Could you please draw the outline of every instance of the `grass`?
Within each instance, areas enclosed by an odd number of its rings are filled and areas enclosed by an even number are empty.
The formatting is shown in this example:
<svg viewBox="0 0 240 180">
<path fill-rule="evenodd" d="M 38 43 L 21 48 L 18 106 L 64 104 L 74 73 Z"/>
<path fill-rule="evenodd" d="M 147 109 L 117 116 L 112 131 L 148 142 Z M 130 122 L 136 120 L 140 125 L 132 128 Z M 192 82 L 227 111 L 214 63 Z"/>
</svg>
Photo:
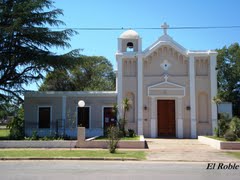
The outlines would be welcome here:
<svg viewBox="0 0 240 180">
<path fill-rule="evenodd" d="M 226 138 L 221 137 L 211 136 L 206 136 L 206 137 L 210 138 L 221 141 L 228 142 L 230 142 L 225 139 Z M 236 142 L 240 142 L 240 141 L 239 137 L 235 142 L 238 141 Z M 234 142 L 234 141 L 233 140 L 233 142 Z"/>
<path fill-rule="evenodd" d="M 144 151 L 121 151 L 119 150 L 115 152 L 117 153 L 112 154 L 107 150 L 59 150 L 53 149 L 55 150 L 38 150 L 22 149 L 14 150 L 16 149 L 6 150 L 2 149 L 1 151 L 0 149 L 0 158 L 7 158 L 5 157 L 12 158 L 53 158 L 70 157 L 74 157 L 95 158 L 123 158 L 121 159 L 128 158 L 134 158 L 140 160 L 144 160 L 146 155 Z"/>
<path fill-rule="evenodd" d="M 8 140 L 9 138 L 9 133 L 10 135 L 9 129 L 0 129 L 0 140 Z"/>
<path fill-rule="evenodd" d="M 140 140 L 140 136 L 137 136 L 133 137 L 124 137 L 120 139 L 122 140 L 134 140 L 139 141 Z M 108 138 L 103 136 L 99 136 L 101 137 L 96 138 L 96 140 L 108 140 Z"/>
<path fill-rule="evenodd" d="M 226 153 L 239 159 L 240 159 L 240 152 L 226 152 Z"/>
</svg>

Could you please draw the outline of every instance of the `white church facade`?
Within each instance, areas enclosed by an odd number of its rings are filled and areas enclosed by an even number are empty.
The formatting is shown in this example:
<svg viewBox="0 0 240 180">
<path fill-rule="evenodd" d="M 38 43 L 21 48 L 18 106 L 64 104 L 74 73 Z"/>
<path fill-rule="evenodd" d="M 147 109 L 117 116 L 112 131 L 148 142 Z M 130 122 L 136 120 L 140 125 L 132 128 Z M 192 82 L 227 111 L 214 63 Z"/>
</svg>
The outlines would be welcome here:
<svg viewBox="0 0 240 180">
<path fill-rule="evenodd" d="M 76 136 L 78 125 L 85 126 L 86 130 L 87 136 L 103 135 L 108 126 L 116 122 L 116 117 L 113 117 L 111 112 L 114 102 L 121 106 L 122 99 L 127 97 L 131 103 L 131 107 L 127 114 L 127 129 L 134 129 L 137 134 L 147 137 L 165 137 L 188 138 L 195 138 L 199 135 L 212 135 L 217 123 L 217 109 L 216 104 L 212 101 L 217 92 L 217 81 L 216 62 L 217 52 L 209 50 L 205 51 L 192 51 L 186 49 L 175 41 L 167 33 L 168 25 L 163 25 L 164 34 L 155 42 L 146 49 L 142 51 L 142 39 L 135 30 L 128 30 L 122 33 L 118 39 L 118 49 L 116 54 L 117 66 L 117 80 L 116 91 L 88 92 L 64 92 L 60 91 L 52 92 L 25 92 L 25 134 L 30 136 L 33 131 L 37 131 L 41 136 L 54 132 L 65 134 L 72 136 Z M 85 107 L 78 107 L 78 100 L 83 100 L 85 103 Z M 122 110 L 118 109 L 121 117 Z"/>
</svg>

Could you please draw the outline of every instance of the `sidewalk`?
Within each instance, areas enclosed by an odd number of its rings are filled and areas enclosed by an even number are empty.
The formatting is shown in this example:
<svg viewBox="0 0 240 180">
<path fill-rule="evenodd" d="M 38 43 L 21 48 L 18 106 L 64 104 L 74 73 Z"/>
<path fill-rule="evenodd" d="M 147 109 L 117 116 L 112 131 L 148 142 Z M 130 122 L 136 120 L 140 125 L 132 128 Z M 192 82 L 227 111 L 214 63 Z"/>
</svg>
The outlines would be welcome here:
<svg viewBox="0 0 240 180">
<path fill-rule="evenodd" d="M 147 156 L 147 160 L 154 161 L 170 161 L 203 162 L 240 162 L 240 160 L 234 157 L 228 155 L 224 153 L 224 151 L 217 150 L 207 145 L 206 145 L 199 143 L 197 139 L 151 139 L 146 138 L 147 143 L 149 147 L 149 148 Z"/>
<path fill-rule="evenodd" d="M 240 163 L 240 159 L 231 156 L 226 154 L 227 151 L 219 150 L 213 148 L 207 145 L 201 144 L 198 140 L 194 139 L 156 139 L 146 138 L 149 149 L 120 149 L 118 150 L 137 151 L 146 151 L 146 161 L 155 161 L 190 162 L 235 162 Z M 130 161 L 134 161 L 138 159 L 133 158 L 103 157 L 104 158 L 99 157 L 95 158 L 83 157 L 77 157 L 71 158 L 73 157 L 55 158 L 36 158 L 0 158 L 0 160 L 105 160 Z M 68 148 L 50 148 L 52 149 L 44 148 L 31 148 L 31 150 L 43 150 L 50 151 L 67 150 L 71 150 Z M 92 148 L 72 148 L 71 151 L 89 151 L 102 150 L 104 149 Z M 7 148 L 5 149 L 0 149 L 0 152 L 7 149 L 8 151 L 15 150 L 15 148 Z M 18 150 L 22 150 L 19 147 Z"/>
</svg>

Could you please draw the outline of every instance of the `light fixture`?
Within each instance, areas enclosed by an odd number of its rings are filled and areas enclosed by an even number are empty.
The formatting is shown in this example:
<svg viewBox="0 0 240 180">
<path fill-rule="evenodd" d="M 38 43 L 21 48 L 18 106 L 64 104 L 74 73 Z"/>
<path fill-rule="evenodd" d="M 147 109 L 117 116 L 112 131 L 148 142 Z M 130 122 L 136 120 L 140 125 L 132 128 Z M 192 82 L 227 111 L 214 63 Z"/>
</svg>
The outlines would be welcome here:
<svg viewBox="0 0 240 180">
<path fill-rule="evenodd" d="M 144 110 L 147 110 L 147 106 L 145 104 L 144 106 Z"/>
<path fill-rule="evenodd" d="M 81 99 L 78 103 L 79 108 L 80 107 L 84 107 L 85 106 L 85 102 L 82 100 Z"/>
</svg>

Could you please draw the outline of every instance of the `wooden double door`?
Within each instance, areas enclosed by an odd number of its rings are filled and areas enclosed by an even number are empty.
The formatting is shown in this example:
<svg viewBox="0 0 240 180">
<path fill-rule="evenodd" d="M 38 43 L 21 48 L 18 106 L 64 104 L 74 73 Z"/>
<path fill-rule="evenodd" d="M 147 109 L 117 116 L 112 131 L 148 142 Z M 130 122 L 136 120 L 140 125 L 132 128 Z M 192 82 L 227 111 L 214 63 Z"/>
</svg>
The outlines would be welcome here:
<svg viewBox="0 0 240 180">
<path fill-rule="evenodd" d="M 175 116 L 175 100 L 158 100 L 157 103 L 157 109 L 158 127 L 158 136 L 175 137 L 176 137 L 176 133 Z"/>
</svg>

